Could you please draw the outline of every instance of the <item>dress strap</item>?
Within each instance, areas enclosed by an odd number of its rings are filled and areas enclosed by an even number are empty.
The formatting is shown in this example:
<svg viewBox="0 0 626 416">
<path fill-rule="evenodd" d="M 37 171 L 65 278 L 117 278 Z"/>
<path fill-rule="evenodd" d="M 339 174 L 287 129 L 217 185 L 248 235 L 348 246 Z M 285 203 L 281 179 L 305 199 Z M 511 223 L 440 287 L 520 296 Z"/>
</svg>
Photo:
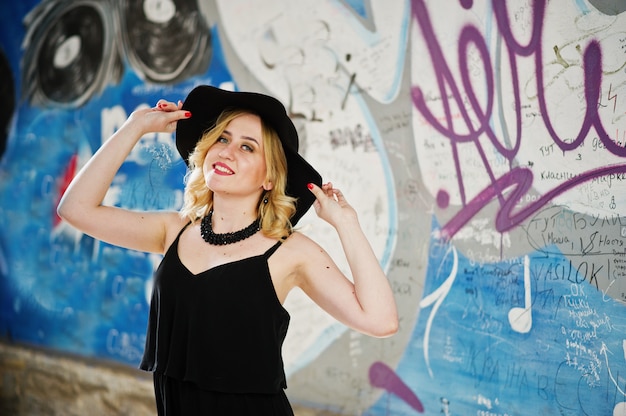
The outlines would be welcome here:
<svg viewBox="0 0 626 416">
<path fill-rule="evenodd" d="M 279 240 L 278 242 L 271 247 L 264 253 L 264 257 L 267 259 L 279 248 L 282 243 L 282 240 Z"/>
<path fill-rule="evenodd" d="M 176 238 L 177 241 L 179 238 L 187 227 L 191 224 L 191 222 L 190 220 L 187 224 L 182 227 L 178 234 Z"/>
</svg>

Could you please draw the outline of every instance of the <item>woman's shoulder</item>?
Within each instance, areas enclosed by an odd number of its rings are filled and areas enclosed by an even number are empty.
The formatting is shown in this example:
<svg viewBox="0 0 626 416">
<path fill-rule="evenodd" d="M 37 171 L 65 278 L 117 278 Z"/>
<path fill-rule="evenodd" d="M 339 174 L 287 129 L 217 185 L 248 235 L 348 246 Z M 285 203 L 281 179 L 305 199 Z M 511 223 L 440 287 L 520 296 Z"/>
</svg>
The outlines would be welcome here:
<svg viewBox="0 0 626 416">
<path fill-rule="evenodd" d="M 162 211 L 157 215 L 161 215 L 164 227 L 165 235 L 165 246 L 168 247 L 175 238 L 179 235 L 183 228 L 187 226 L 191 222 L 189 218 L 181 217 L 180 212 L 170 211 Z"/>
<path fill-rule="evenodd" d="M 293 231 L 283 242 L 284 247 L 285 246 L 299 248 L 305 247 L 316 243 L 311 238 L 299 231 Z"/>
<path fill-rule="evenodd" d="M 297 280 L 308 275 L 304 271 L 310 269 L 311 265 L 319 261 L 318 254 L 322 249 L 316 242 L 306 235 L 298 231 L 294 231 L 283 241 L 276 253 L 272 256 L 275 261 L 275 266 L 274 275 L 280 275 L 281 271 L 285 276 L 289 276 Z M 301 283 L 293 283 L 296 285 L 301 285 Z"/>
<path fill-rule="evenodd" d="M 294 231 L 283 241 L 284 251 L 295 258 L 306 259 L 311 259 L 318 253 L 324 252 L 323 248 L 315 241 L 304 233 L 298 231 Z"/>
<path fill-rule="evenodd" d="M 164 227 L 170 231 L 170 229 L 178 230 L 190 222 L 189 218 L 181 217 L 180 213 L 175 211 L 158 211 L 157 215 L 160 215 L 164 224 Z"/>
</svg>

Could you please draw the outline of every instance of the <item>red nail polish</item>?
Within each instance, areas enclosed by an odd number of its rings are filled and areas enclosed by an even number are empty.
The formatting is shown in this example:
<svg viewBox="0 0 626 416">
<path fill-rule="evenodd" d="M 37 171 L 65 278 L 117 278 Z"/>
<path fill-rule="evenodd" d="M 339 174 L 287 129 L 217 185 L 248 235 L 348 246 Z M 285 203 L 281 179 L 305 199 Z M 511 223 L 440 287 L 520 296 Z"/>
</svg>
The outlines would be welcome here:
<svg viewBox="0 0 626 416">
<path fill-rule="evenodd" d="M 192 113 L 191 115 L 191 112 L 185 112 L 185 117 L 189 117 L 187 118 L 191 117 Z"/>
<path fill-rule="evenodd" d="M 308 183 L 307 185 L 308 189 L 312 190 L 314 186 L 312 183 Z"/>
</svg>

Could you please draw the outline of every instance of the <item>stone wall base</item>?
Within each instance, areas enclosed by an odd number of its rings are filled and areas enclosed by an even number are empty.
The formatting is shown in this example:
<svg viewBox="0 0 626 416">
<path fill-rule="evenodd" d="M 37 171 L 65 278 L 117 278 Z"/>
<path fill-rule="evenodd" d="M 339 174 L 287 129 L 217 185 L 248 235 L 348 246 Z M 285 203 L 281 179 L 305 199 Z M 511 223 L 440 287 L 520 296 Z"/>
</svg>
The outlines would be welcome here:
<svg viewBox="0 0 626 416">
<path fill-rule="evenodd" d="M 150 374 L 118 364 L 105 364 L 81 358 L 57 354 L 49 351 L 0 342 L 0 415 L 23 416 L 156 416 L 152 379 Z M 302 408 L 294 405 L 295 416 L 313 416 L 332 415 L 324 411 Z"/>
</svg>

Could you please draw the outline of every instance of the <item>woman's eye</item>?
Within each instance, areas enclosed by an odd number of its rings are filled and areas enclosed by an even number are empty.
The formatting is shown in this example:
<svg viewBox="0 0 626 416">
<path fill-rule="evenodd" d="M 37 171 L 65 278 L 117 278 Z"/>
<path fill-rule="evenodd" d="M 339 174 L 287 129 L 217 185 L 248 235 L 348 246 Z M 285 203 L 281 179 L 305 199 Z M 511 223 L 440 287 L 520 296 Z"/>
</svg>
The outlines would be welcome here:
<svg viewBox="0 0 626 416">
<path fill-rule="evenodd" d="M 245 145 L 242 145 L 242 149 L 246 151 L 252 152 L 253 150 L 253 148 L 251 146 L 247 145 L 243 144 Z"/>
<path fill-rule="evenodd" d="M 218 138 L 217 142 L 222 143 L 227 143 L 228 141 L 228 139 L 224 137 L 219 137 L 221 138 Z"/>
</svg>

